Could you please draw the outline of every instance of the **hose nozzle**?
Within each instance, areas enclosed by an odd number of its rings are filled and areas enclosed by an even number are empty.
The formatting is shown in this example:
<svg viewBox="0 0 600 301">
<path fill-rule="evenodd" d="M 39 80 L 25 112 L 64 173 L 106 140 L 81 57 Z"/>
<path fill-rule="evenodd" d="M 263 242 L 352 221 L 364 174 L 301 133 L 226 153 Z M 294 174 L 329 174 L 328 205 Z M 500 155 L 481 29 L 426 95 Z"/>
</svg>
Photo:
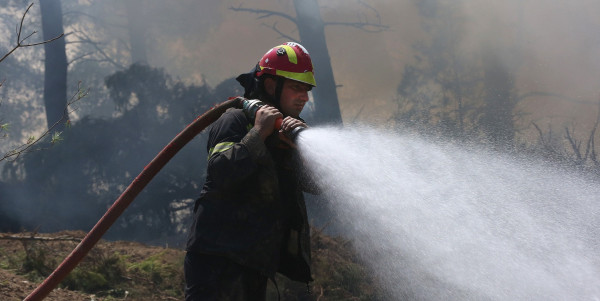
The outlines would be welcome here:
<svg viewBox="0 0 600 301">
<path fill-rule="evenodd" d="M 257 111 L 263 106 L 267 104 L 257 99 L 250 100 L 245 98 L 241 100 L 240 105 L 243 111 L 250 122 L 254 124 Z M 306 128 L 300 127 L 296 127 L 285 135 L 289 138 L 294 142 L 296 142 L 298 136 L 301 131 Z M 275 129 L 280 130 L 282 123 L 283 119 L 280 118 L 275 121 Z"/>
<path fill-rule="evenodd" d="M 306 129 L 305 127 L 297 127 L 293 129 L 288 133 L 287 132 L 286 136 L 295 143 L 297 143 L 297 140 L 300 133 Z"/>
<path fill-rule="evenodd" d="M 241 102 L 241 107 L 246 116 L 250 121 L 253 125 L 254 124 L 257 111 L 263 106 L 267 104 L 257 99 L 247 100 L 249 99 L 243 99 Z M 280 118 L 275 121 L 275 129 L 279 130 L 281 127 L 282 123 L 282 119 Z"/>
<path fill-rule="evenodd" d="M 263 106 L 266 105 L 265 103 L 256 99 L 249 100 L 244 98 L 241 102 L 241 108 L 245 114 L 252 124 L 254 124 L 257 111 Z"/>
</svg>

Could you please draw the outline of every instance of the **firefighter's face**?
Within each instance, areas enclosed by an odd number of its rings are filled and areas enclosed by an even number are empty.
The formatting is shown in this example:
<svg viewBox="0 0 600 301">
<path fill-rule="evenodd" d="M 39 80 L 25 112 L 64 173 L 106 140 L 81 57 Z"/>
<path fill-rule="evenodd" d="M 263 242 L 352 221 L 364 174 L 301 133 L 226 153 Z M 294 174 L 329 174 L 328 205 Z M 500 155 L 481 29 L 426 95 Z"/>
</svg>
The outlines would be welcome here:
<svg viewBox="0 0 600 301">
<path fill-rule="evenodd" d="M 309 101 L 308 92 L 312 87 L 307 84 L 293 80 L 285 79 L 282 90 L 280 100 L 280 105 L 282 113 L 287 116 L 298 118 L 305 105 Z M 265 84 L 267 90 L 272 96 L 275 92 L 276 86 L 276 81 L 268 78 Z"/>
</svg>

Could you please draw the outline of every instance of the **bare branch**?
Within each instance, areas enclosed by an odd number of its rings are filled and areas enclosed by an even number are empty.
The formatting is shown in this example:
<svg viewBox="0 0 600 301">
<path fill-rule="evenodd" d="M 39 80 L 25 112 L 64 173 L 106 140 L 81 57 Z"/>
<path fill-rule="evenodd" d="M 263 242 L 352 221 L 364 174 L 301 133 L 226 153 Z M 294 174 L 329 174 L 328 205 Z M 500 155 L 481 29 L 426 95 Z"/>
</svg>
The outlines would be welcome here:
<svg viewBox="0 0 600 301">
<path fill-rule="evenodd" d="M 0 158 L 0 162 L 5 160 L 12 161 L 18 159 L 21 155 L 35 151 L 42 150 L 46 148 L 33 148 L 33 146 L 52 133 L 55 128 L 63 122 L 69 114 L 77 109 L 74 105 L 79 101 L 87 96 L 89 92 L 89 89 L 84 90 L 81 86 L 81 81 L 78 84 L 78 90 L 70 99 L 64 109 L 64 112 L 60 119 L 55 122 L 52 126 L 43 133 L 37 139 L 32 137 L 25 143 L 18 147 L 8 152 L 1 157 Z"/>
<path fill-rule="evenodd" d="M 60 38 L 64 36 L 64 33 L 51 39 L 35 43 L 27 44 L 23 44 L 23 42 L 38 32 L 34 31 L 25 37 L 26 38 L 21 39 L 23 24 L 26 15 L 33 5 L 32 2 L 27 8 L 22 17 L 19 25 L 16 30 L 17 30 L 17 45 L 0 59 L 0 63 L 4 60 L 9 56 L 15 51 L 20 48 L 25 47 L 30 47 L 44 44 L 49 43 Z"/>
<path fill-rule="evenodd" d="M 590 155 L 590 160 L 596 165 L 598 165 L 597 156 L 595 149 L 595 133 L 600 123 L 600 99 L 598 102 L 598 110 L 597 117 L 589 137 L 587 145 L 586 154 L 586 160 L 589 152 Z"/>
<path fill-rule="evenodd" d="M 320 298 L 324 296 L 323 288 L 324 287 L 320 285 L 319 288 L 320 286 L 320 293 L 318 297 L 317 296 L 317 301 L 319 301 L 322 299 Z"/>
<path fill-rule="evenodd" d="M 109 31 L 113 31 L 115 28 L 120 30 L 127 28 L 127 23 L 119 24 L 119 22 L 106 22 L 106 20 L 97 17 L 81 11 L 63 11 L 63 17 L 74 17 L 73 19 L 77 18 L 84 19 L 80 17 L 87 17 L 95 25 L 93 26 L 101 28 L 104 30 Z"/>
<path fill-rule="evenodd" d="M 598 164 L 596 151 L 595 150 L 595 138 L 593 133 L 592 133 L 588 142 L 588 149 L 590 149 L 589 155 L 589 159 L 596 165 Z M 587 155 L 587 151 L 586 154 L 586 158 L 588 158 Z M 596 129 L 592 130 L 595 132 Z"/>
<path fill-rule="evenodd" d="M 365 2 L 361 0 L 358 0 L 358 3 L 374 13 L 376 17 L 378 22 L 376 23 L 381 24 L 381 17 L 378 11 L 372 6 Z"/>
<path fill-rule="evenodd" d="M 33 5 L 33 3 L 31 3 L 27 8 L 21 19 L 17 35 L 17 47 L 28 47 L 40 45 L 45 44 L 51 42 L 60 38 L 64 35 L 64 33 L 60 34 L 60 35 L 45 41 L 40 42 L 31 44 L 24 44 L 22 43 L 30 37 L 37 33 L 37 31 L 34 31 L 23 39 L 20 39 L 20 38 L 22 31 L 23 23 L 26 15 Z"/>
<path fill-rule="evenodd" d="M 586 148 L 585 153 L 583 159 L 585 161 L 587 160 L 589 155 L 592 150 L 591 148 L 593 147 L 594 136 L 598 125 L 598 122 L 596 122 L 593 127 L 590 133 L 588 140 L 586 144 Z"/>
<path fill-rule="evenodd" d="M 257 18 L 260 19 L 266 18 L 272 16 L 276 16 L 281 17 L 290 21 L 297 25 L 297 19 L 287 14 L 281 12 L 271 11 L 272 10 L 255 9 L 243 8 L 240 4 L 237 8 L 232 6 L 228 8 L 233 11 L 242 12 L 248 12 L 261 15 Z"/>
<path fill-rule="evenodd" d="M 324 26 L 348 26 L 352 27 L 368 32 L 381 32 L 389 29 L 389 26 L 384 25 L 375 23 L 365 22 L 324 22 Z"/>
<path fill-rule="evenodd" d="M 542 131 L 539 127 L 535 122 L 532 122 L 532 124 L 536 129 L 538 132 L 542 145 L 545 145 L 546 144 L 544 140 L 543 132 Z"/>
<path fill-rule="evenodd" d="M 270 26 L 264 23 L 261 24 L 264 26 L 269 27 L 274 31 L 280 35 L 279 39 L 280 38 L 284 38 L 290 41 L 299 43 L 300 42 L 296 39 L 286 34 L 281 31 L 276 27 L 277 23 L 278 22 L 274 22 L 273 25 Z"/>
<path fill-rule="evenodd" d="M 51 39 L 36 43 L 30 44 L 21 44 L 20 47 L 28 47 L 40 45 L 48 43 L 56 40 L 59 39 L 64 36 L 64 33 Z M 34 31 L 32 34 L 36 33 L 38 33 Z"/>
<path fill-rule="evenodd" d="M 566 136 L 565 137 L 569 142 L 577 158 L 577 160 L 580 164 L 582 159 L 580 148 L 580 142 L 578 143 L 571 135 L 569 131 L 568 127 L 565 127 Z"/>
<path fill-rule="evenodd" d="M 74 58 L 68 62 L 67 61 L 67 65 L 70 65 L 76 61 L 84 58 L 85 57 L 93 54 L 93 52 L 90 52 L 86 53 Z"/>
<path fill-rule="evenodd" d="M 10 51 L 3 56 L 0 60 L 0 62 L 1 62 L 14 52 L 16 50 L 20 47 L 18 46 L 15 47 Z"/>
<path fill-rule="evenodd" d="M 365 2 L 361 0 L 357 0 L 356 2 L 367 10 L 373 13 L 369 15 L 374 15 L 376 20 L 373 22 L 369 21 L 370 17 L 366 15 L 370 14 L 364 10 L 359 9 L 356 14 L 357 14 L 358 22 L 323 22 L 324 26 L 347 26 L 351 27 L 368 32 L 380 32 L 384 31 L 389 30 L 389 26 L 383 25 L 381 21 L 381 17 L 378 11 L 372 6 Z"/>
<path fill-rule="evenodd" d="M 359 117 L 362 113 L 365 107 L 365 104 L 363 104 L 352 120 L 351 124 L 354 123 L 356 123 Z"/>
<path fill-rule="evenodd" d="M 555 101 L 566 101 L 579 103 L 590 104 L 596 104 L 596 102 L 594 101 L 583 100 L 570 97 L 556 93 L 544 92 L 535 91 L 533 92 L 528 92 L 524 94 L 520 95 L 516 97 L 516 101 L 519 102 L 526 98 L 538 96 L 549 96 L 555 98 Z M 548 97 L 546 100 L 550 100 Z"/>
<path fill-rule="evenodd" d="M 20 39 L 21 34 L 24 20 L 26 15 L 33 5 L 33 3 L 31 3 L 27 8 L 23 15 L 22 16 L 19 27 L 18 26 L 17 37 L 17 43 L 19 44 L 21 40 Z"/>
<path fill-rule="evenodd" d="M 77 38 L 79 38 L 79 41 L 75 41 L 72 43 L 85 43 L 91 45 L 104 59 L 104 61 L 108 62 L 113 65 L 119 69 L 125 69 L 125 66 L 122 65 L 111 58 L 102 48 L 97 45 L 100 44 L 94 41 L 90 38 L 83 32 L 77 32 Z"/>
</svg>

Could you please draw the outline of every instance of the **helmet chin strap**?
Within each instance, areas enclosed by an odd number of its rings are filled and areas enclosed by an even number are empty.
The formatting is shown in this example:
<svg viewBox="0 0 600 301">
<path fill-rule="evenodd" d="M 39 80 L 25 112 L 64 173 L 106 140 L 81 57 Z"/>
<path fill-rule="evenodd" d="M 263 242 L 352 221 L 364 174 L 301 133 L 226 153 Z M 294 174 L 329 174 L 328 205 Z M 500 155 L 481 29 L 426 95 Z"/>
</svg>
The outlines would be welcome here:
<svg viewBox="0 0 600 301">
<path fill-rule="evenodd" d="M 278 76 L 276 78 L 277 82 L 276 83 L 276 87 L 274 97 L 274 103 L 276 108 L 280 110 L 281 110 L 281 95 L 282 93 L 285 80 L 285 78 Z"/>
</svg>

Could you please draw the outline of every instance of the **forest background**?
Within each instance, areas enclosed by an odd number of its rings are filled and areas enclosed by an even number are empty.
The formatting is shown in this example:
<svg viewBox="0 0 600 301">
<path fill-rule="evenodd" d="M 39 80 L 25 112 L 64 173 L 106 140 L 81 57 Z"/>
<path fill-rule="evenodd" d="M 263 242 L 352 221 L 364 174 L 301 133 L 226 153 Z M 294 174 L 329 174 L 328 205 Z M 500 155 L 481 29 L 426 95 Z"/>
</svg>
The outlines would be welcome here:
<svg viewBox="0 0 600 301">
<path fill-rule="evenodd" d="M 43 41 L 64 33 L 64 37 L 42 46 L 19 48 L 0 64 L 0 142 L 0 230 L 14 232 L 24 230 L 47 232 L 69 229 L 88 230 L 152 157 L 188 123 L 217 103 L 242 93 L 233 78 L 250 70 L 267 49 L 287 41 L 297 41 L 307 47 L 314 60 L 318 86 L 303 117 L 315 126 L 328 123 L 347 126 L 364 124 L 390 131 L 401 127 L 427 135 L 480 144 L 502 151 L 530 155 L 596 175 L 599 169 L 596 144 L 600 94 L 598 83 L 600 76 L 600 3 L 589 0 L 573 2 L 532 0 L 524 1 L 363 0 L 193 1 L 131 0 L 127 1 L 58 0 L 36 2 L 24 19 L 21 39 L 36 30 L 27 43 Z M 185 238 L 192 204 L 203 183 L 206 151 L 203 134 L 183 150 L 147 188 L 107 234 L 107 238 L 180 245 Z M 0 1 L 0 51 L 5 54 L 18 45 L 18 25 L 31 1 L 5 0 Z M 327 224 L 331 220 L 318 200 L 309 199 L 309 210 L 316 224 Z M 27 147 L 48 131 L 49 135 L 31 148 Z"/>
</svg>

